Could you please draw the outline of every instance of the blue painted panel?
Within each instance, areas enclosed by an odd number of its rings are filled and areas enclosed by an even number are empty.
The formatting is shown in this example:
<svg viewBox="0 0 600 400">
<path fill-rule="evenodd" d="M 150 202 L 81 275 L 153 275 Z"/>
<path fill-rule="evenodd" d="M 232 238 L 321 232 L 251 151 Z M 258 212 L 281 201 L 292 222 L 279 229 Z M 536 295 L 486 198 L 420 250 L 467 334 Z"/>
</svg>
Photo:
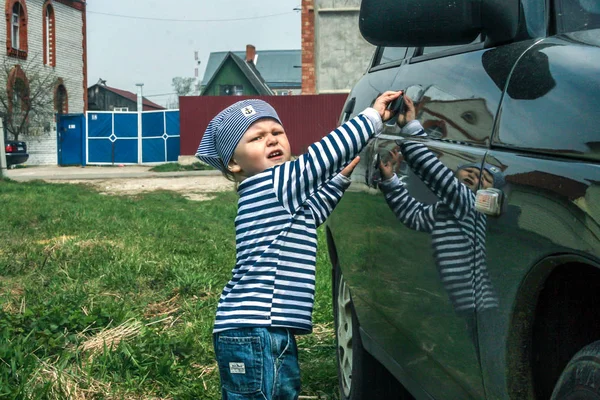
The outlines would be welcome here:
<svg viewBox="0 0 600 400">
<path fill-rule="evenodd" d="M 160 112 L 152 112 L 148 113 L 142 113 L 142 137 L 153 137 L 162 136 L 164 133 L 164 113 Z"/>
<path fill-rule="evenodd" d="M 166 113 L 166 131 L 168 135 L 172 136 L 176 136 L 180 135 L 180 119 L 179 115 L 180 115 L 179 111 L 171 111 Z"/>
<path fill-rule="evenodd" d="M 118 138 L 127 137 L 138 137 L 138 128 L 137 130 L 138 121 L 137 114 L 115 113 L 114 118 L 114 133 Z"/>
<path fill-rule="evenodd" d="M 142 162 L 165 162 L 165 143 L 164 139 L 160 138 L 154 139 L 142 139 Z"/>
<path fill-rule="evenodd" d="M 88 113 L 88 137 L 109 137 L 112 133 L 112 114 L 98 113 Z"/>
<path fill-rule="evenodd" d="M 112 142 L 107 139 L 90 139 L 88 143 L 89 150 L 88 151 L 88 163 L 100 163 L 113 162 L 113 158 L 112 154 L 113 150 Z"/>
<path fill-rule="evenodd" d="M 180 152 L 180 138 L 178 137 L 172 137 L 167 139 L 167 161 L 171 162 L 175 162 L 179 160 L 178 159 Z"/>
<path fill-rule="evenodd" d="M 138 140 L 117 140 L 115 143 L 115 163 L 138 163 Z"/>
<path fill-rule="evenodd" d="M 112 142 L 107 139 L 93 139 L 89 141 L 89 163 L 113 163 L 117 164 L 122 163 L 137 163 L 138 159 L 137 140 L 127 140 L 123 139 Z"/>
</svg>

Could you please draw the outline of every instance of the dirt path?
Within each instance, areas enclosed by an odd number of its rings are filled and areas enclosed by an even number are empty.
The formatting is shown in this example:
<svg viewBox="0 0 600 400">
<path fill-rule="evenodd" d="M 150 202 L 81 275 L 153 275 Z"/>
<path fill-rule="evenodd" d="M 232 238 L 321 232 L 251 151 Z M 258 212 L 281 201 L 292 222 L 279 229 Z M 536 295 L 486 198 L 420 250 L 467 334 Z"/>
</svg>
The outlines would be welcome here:
<svg viewBox="0 0 600 400">
<path fill-rule="evenodd" d="M 212 193 L 230 190 L 234 190 L 233 183 L 220 176 L 182 176 L 163 178 L 159 177 L 141 178 L 119 178 L 84 180 L 52 180 L 52 182 L 63 183 L 76 183 L 89 185 L 95 187 L 103 194 L 134 195 L 140 193 L 158 190 L 168 190 L 180 193 L 185 197 L 191 200 L 198 201 L 207 200 L 213 198 Z"/>
</svg>

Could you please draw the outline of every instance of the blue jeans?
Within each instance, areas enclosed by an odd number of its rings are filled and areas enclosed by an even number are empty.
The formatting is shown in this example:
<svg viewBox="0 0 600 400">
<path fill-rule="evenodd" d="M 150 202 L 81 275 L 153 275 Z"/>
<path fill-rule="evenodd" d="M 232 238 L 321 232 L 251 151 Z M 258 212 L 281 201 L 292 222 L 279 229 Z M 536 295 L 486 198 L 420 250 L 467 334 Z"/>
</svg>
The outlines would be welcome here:
<svg viewBox="0 0 600 400">
<path fill-rule="evenodd" d="M 300 375 L 296 342 L 293 333 L 287 328 L 239 328 L 213 334 L 213 342 L 220 375 L 223 400 L 259 399 L 264 400 L 294 400 L 298 398 L 300 391 Z"/>
</svg>

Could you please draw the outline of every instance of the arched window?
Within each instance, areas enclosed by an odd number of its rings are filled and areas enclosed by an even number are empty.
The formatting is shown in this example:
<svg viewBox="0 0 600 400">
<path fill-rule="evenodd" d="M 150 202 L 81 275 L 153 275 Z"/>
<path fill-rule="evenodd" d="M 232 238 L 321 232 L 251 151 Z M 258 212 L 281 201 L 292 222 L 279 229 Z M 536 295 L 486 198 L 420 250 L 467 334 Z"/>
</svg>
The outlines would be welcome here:
<svg viewBox="0 0 600 400">
<path fill-rule="evenodd" d="M 59 114 L 68 114 L 68 96 L 66 88 L 63 83 L 62 79 L 59 79 L 54 94 L 54 105 L 55 111 Z"/>
<path fill-rule="evenodd" d="M 28 80 L 25 73 L 19 65 L 15 65 L 9 73 L 7 84 L 8 110 L 9 118 L 13 121 L 18 120 L 22 114 L 27 113 L 30 105 L 30 99 L 29 97 L 30 93 Z"/>
<path fill-rule="evenodd" d="M 7 50 L 7 55 L 23 59 L 27 59 L 27 52 L 28 48 L 27 43 L 27 9 L 24 0 L 6 0 L 6 16 L 7 36 L 6 40 Z"/>
<path fill-rule="evenodd" d="M 52 3 L 53 1 L 49 0 L 44 4 L 43 13 L 44 17 L 43 22 L 43 36 L 44 58 L 44 65 L 56 66 L 56 48 L 55 15 Z"/>
</svg>

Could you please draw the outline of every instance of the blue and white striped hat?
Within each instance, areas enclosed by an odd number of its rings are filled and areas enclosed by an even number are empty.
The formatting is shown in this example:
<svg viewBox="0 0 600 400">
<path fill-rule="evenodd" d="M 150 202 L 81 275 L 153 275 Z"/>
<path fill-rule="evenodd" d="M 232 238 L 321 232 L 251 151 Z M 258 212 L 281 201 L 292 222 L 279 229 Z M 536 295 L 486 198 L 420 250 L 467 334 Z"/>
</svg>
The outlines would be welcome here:
<svg viewBox="0 0 600 400">
<path fill-rule="evenodd" d="M 500 168 L 497 167 L 488 163 L 484 163 L 483 166 L 485 170 L 489 172 L 492 176 L 494 180 L 493 185 L 494 188 L 501 188 L 505 183 L 505 178 Z M 474 168 L 481 169 L 481 163 L 468 163 L 458 167 L 457 172 L 463 169 L 468 168 Z"/>
<path fill-rule="evenodd" d="M 267 118 L 272 118 L 281 124 L 281 122 L 274 108 L 263 100 L 255 99 L 246 99 L 238 102 L 226 108 L 211 120 L 207 127 L 196 154 L 199 159 L 220 170 L 226 173 L 228 164 L 232 157 L 235 149 L 240 140 L 251 124 L 260 119 Z"/>
</svg>

